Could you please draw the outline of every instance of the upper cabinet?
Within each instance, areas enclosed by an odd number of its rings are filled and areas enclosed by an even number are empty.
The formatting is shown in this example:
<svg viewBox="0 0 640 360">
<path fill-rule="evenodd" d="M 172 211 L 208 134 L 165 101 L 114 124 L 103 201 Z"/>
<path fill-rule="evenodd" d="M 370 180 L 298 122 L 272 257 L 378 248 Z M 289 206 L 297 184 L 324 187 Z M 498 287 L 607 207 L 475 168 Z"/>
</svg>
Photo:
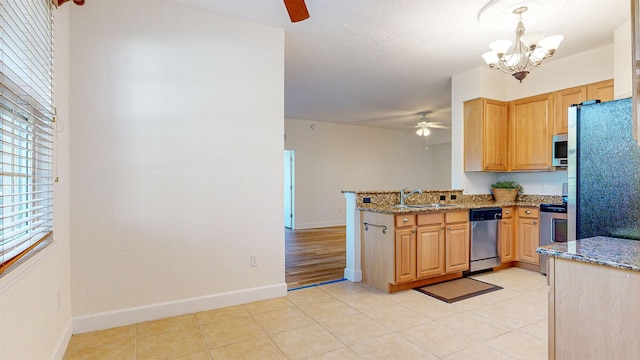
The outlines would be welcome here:
<svg viewBox="0 0 640 360">
<path fill-rule="evenodd" d="M 614 100 L 614 83 L 613 79 L 607 80 L 587 85 L 587 100 L 601 100 L 602 102 Z"/>
<path fill-rule="evenodd" d="M 573 104 L 578 104 L 588 100 L 593 100 L 597 99 L 603 101 L 609 101 L 614 99 L 614 86 L 613 79 L 612 79 L 585 85 L 566 89 L 554 92 L 555 110 L 554 118 L 555 122 L 553 134 L 555 135 L 568 133 L 568 113 L 567 109 Z"/>
<path fill-rule="evenodd" d="M 511 127 L 510 166 L 510 170 L 515 171 L 524 171 L 547 170 L 551 169 L 551 139 L 550 124 L 553 124 L 553 93 L 539 95 L 509 102 L 509 114 Z"/>
<path fill-rule="evenodd" d="M 465 152 L 464 161 L 465 171 L 508 171 L 508 141 L 509 135 L 508 128 L 507 103 L 500 101 L 483 98 L 478 98 L 464 103 L 464 136 Z"/>
<path fill-rule="evenodd" d="M 613 100 L 613 79 L 506 102 L 483 98 L 466 101 L 464 105 L 464 172 L 480 171 L 495 172 L 506 172 L 547 171 L 552 170 L 551 148 L 552 135 L 568 133 L 568 107 L 589 100 L 599 99 L 603 102 Z"/>
<path fill-rule="evenodd" d="M 554 131 L 554 135 L 563 134 L 568 134 L 568 108 L 573 104 L 578 104 L 586 100 L 587 93 L 586 86 L 580 86 L 578 87 L 570 88 L 555 92 L 555 112 L 554 116 L 555 122 Z"/>
</svg>

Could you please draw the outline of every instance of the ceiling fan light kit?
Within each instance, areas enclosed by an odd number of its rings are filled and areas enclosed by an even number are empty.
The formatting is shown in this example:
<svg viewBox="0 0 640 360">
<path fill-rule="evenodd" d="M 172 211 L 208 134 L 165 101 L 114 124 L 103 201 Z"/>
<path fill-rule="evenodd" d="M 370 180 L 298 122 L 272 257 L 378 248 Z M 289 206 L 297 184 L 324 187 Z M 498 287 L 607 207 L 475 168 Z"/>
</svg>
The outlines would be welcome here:
<svg viewBox="0 0 640 360">
<path fill-rule="evenodd" d="M 422 136 L 426 137 L 431 134 L 430 128 L 447 129 L 452 129 L 448 126 L 447 126 L 440 122 L 433 122 L 427 121 L 426 116 L 431 111 L 424 111 L 424 112 L 417 113 L 422 116 L 421 120 L 414 127 L 417 128 L 416 133 L 418 136 Z"/>
<path fill-rule="evenodd" d="M 512 13 L 518 16 L 518 23 L 515 32 L 516 33 L 515 42 L 508 40 L 498 40 L 490 43 L 489 48 L 492 50 L 481 55 L 491 70 L 497 69 L 512 76 L 521 82 L 529 73 L 533 69 L 537 67 L 546 59 L 553 56 L 564 36 L 560 35 L 554 35 L 545 37 L 543 33 L 535 33 L 525 34 L 525 29 L 522 19 L 522 14 L 528 10 L 528 6 L 520 6 L 512 10 Z"/>
</svg>

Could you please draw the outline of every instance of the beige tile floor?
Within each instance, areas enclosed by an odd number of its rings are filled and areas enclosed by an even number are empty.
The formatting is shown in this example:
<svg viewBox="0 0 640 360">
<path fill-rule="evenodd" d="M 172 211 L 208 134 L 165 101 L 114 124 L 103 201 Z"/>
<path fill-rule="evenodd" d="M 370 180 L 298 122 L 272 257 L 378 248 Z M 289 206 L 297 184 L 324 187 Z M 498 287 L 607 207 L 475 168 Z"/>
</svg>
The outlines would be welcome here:
<svg viewBox="0 0 640 360">
<path fill-rule="evenodd" d="M 237 359 L 475 359 L 547 359 L 547 291 L 546 278 L 538 273 L 516 268 L 476 275 L 477 279 L 498 285 L 505 289 L 449 304 L 412 290 L 388 294 L 365 285 L 346 281 L 291 291 L 285 297 L 142 323 L 72 336 L 64 360 L 87 359 L 180 359 L 184 360 Z"/>
</svg>

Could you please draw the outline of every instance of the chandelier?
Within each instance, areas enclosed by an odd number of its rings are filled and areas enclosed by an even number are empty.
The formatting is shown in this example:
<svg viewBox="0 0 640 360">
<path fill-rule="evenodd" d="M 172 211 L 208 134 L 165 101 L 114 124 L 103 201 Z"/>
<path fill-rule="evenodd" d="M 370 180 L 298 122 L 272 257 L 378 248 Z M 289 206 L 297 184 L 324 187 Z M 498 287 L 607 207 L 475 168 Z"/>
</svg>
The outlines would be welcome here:
<svg viewBox="0 0 640 360">
<path fill-rule="evenodd" d="M 508 40 L 499 40 L 492 42 L 489 46 L 492 51 L 486 52 L 482 56 L 491 69 L 498 69 L 505 73 L 510 74 L 516 79 L 521 82 L 528 75 L 530 71 L 538 66 L 546 59 L 553 56 L 560 43 L 565 38 L 561 35 L 553 35 L 545 37 L 543 33 L 537 33 L 525 34 L 525 28 L 522 21 L 522 15 L 529 9 L 525 6 L 521 6 L 513 10 L 513 14 L 518 15 L 518 24 L 515 31 L 516 35 L 515 44 Z"/>
</svg>

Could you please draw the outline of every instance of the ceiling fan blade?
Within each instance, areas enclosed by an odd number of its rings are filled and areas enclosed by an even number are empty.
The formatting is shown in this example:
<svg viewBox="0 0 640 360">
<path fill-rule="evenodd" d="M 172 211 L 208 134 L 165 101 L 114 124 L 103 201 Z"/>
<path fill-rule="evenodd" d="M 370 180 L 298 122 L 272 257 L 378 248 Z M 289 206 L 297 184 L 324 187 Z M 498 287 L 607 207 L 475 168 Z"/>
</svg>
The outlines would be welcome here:
<svg viewBox="0 0 640 360">
<path fill-rule="evenodd" d="M 443 125 L 437 124 L 431 124 L 427 126 L 431 128 L 446 129 L 451 129 L 451 127 Z"/>
<path fill-rule="evenodd" d="M 309 14 L 304 0 L 284 0 L 284 3 L 290 18 L 291 22 L 298 22 L 309 18 Z"/>
</svg>

